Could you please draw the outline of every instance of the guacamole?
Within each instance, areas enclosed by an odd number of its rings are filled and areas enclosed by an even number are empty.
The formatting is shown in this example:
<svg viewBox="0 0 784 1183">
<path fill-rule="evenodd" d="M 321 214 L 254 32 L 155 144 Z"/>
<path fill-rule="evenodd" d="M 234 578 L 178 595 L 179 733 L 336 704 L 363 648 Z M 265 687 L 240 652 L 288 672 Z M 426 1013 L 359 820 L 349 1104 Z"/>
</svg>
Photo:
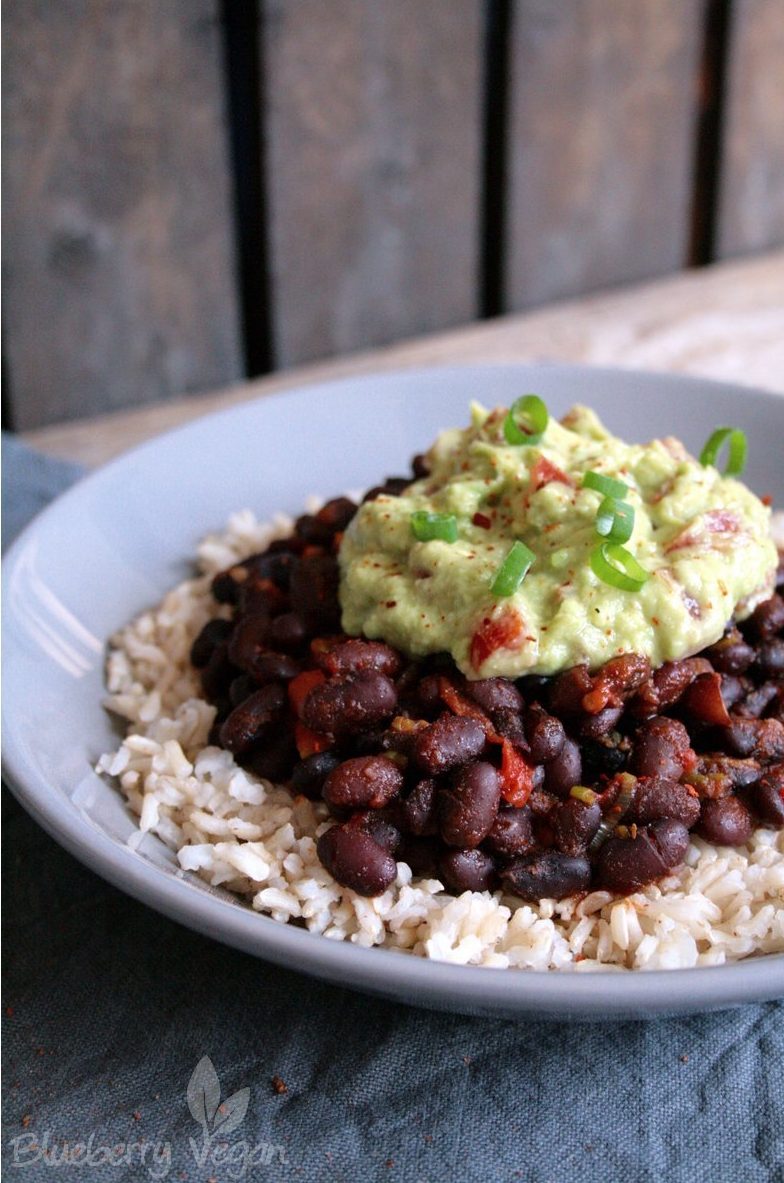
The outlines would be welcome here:
<svg viewBox="0 0 784 1183">
<path fill-rule="evenodd" d="M 340 547 L 342 626 L 347 633 L 385 640 L 413 657 L 448 651 L 466 677 L 549 675 L 585 661 L 594 669 L 620 653 L 645 654 L 655 666 L 696 652 L 719 638 L 732 615 L 742 617 L 771 593 L 778 555 L 769 535 L 771 511 L 741 483 L 697 462 L 674 437 L 635 446 L 611 435 L 591 410 L 577 406 L 559 423 L 551 418 L 541 439 L 534 445 L 510 446 L 504 436 L 505 409 L 489 411 L 475 404 L 470 427 L 443 431 L 427 453 L 430 475 L 411 484 L 400 497 L 382 495 L 362 505 L 346 532 Z M 590 561 L 597 544 L 596 521 L 603 494 L 581 484 L 587 470 L 618 479 L 629 488 L 624 499 L 634 508 L 634 527 L 625 547 L 650 576 L 636 592 L 621 590 L 597 576 Z M 534 555 L 528 574 L 510 596 L 492 594 L 495 577 L 516 539 Z M 457 540 L 418 541 L 411 524 L 416 510 L 448 515 L 457 521 Z"/>
</svg>

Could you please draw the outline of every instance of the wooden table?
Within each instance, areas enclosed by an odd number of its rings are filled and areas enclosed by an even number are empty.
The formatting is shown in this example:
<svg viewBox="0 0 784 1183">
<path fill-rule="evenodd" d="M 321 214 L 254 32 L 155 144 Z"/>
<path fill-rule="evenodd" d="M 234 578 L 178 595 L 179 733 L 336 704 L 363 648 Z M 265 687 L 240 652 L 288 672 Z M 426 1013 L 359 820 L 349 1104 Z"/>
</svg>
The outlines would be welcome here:
<svg viewBox="0 0 784 1183">
<path fill-rule="evenodd" d="M 682 273 L 662 281 L 618 290 L 420 338 L 370 352 L 351 355 L 282 372 L 211 393 L 188 397 L 167 403 L 31 431 L 23 438 L 44 452 L 90 466 L 97 465 L 133 445 L 205 413 L 288 388 L 339 377 L 420 366 L 487 361 L 561 361 L 697 374 L 775 389 L 784 395 L 784 252 Z"/>
</svg>

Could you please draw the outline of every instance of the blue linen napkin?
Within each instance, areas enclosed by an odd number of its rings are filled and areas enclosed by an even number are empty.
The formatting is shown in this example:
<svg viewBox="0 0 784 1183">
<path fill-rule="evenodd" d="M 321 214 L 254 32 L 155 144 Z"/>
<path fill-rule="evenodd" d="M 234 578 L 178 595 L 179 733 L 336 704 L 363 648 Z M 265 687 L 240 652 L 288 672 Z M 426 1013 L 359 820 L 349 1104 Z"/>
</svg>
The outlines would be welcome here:
<svg viewBox="0 0 784 1183">
<path fill-rule="evenodd" d="M 504 1181 L 530 1183 L 780 1183 L 784 1178 L 783 1004 L 771 1003 L 689 1018 L 632 1023 L 578 1025 L 479 1019 L 431 1013 L 366 997 L 265 964 L 177 926 L 102 882 L 49 839 L 6 792 L 4 796 L 4 927 L 6 962 L 3 1010 L 4 1107 L 3 1166 L 19 1180 L 249 1180 L 441 1183 Z M 38 509 L 75 479 L 78 469 L 44 458 L 12 439 L 3 440 L 5 543 Z"/>
</svg>

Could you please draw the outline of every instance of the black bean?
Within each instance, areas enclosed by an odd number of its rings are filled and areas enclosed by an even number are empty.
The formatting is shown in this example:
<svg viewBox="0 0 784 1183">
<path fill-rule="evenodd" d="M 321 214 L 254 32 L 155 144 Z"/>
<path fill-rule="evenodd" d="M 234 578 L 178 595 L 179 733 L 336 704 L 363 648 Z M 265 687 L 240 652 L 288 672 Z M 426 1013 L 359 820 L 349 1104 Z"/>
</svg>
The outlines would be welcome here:
<svg viewBox="0 0 784 1183">
<path fill-rule="evenodd" d="M 751 835 L 753 826 L 749 810 L 737 796 L 728 796 L 718 799 L 709 799 L 702 802 L 700 818 L 695 830 L 705 839 L 718 845 L 743 845 Z"/>
<path fill-rule="evenodd" d="M 371 728 L 387 719 L 394 713 L 397 703 L 397 694 L 393 683 L 384 675 L 373 672 L 368 672 L 337 681 L 328 681 L 312 689 L 305 699 L 302 709 L 302 718 L 306 725 L 317 732 L 345 736 Z"/>
<path fill-rule="evenodd" d="M 401 832 L 388 812 L 371 809 L 365 812 L 354 813 L 348 825 L 361 828 L 374 839 L 382 849 L 394 856 L 400 845 L 402 837 Z"/>
<path fill-rule="evenodd" d="M 623 706 L 607 707 L 595 714 L 582 717 L 577 726 L 577 731 L 581 739 L 597 739 L 605 736 L 614 730 L 623 713 Z"/>
<path fill-rule="evenodd" d="M 320 628 L 328 631 L 338 627 L 340 616 L 338 597 L 339 570 L 336 558 L 332 555 L 314 555 L 301 558 L 292 571 L 290 586 L 291 608 L 306 619 L 310 628 Z"/>
<path fill-rule="evenodd" d="M 425 714 L 435 713 L 443 709 L 444 704 L 440 692 L 440 681 L 439 676 L 430 674 L 421 679 L 417 687 L 417 699 Z"/>
<path fill-rule="evenodd" d="M 250 675 L 242 674 L 233 680 L 229 688 L 229 697 L 232 707 L 237 706 L 250 696 L 258 687 L 256 681 Z"/>
<path fill-rule="evenodd" d="M 679 781 L 691 759 L 691 751 L 689 734 L 683 724 L 676 720 L 657 716 L 643 723 L 636 732 L 629 770 L 639 776 L 659 776 Z"/>
<path fill-rule="evenodd" d="M 501 879 L 505 890 L 529 902 L 536 902 L 546 898 L 559 899 L 577 892 L 587 891 L 590 885 L 591 869 L 588 859 L 583 856 L 574 857 L 555 851 L 549 851 L 529 858 L 517 859 L 501 871 Z"/>
<path fill-rule="evenodd" d="M 444 714 L 439 719 L 417 733 L 412 755 L 415 763 L 427 774 L 434 775 L 454 769 L 481 754 L 486 742 L 485 730 L 479 722 L 470 718 Z"/>
<path fill-rule="evenodd" d="M 289 779 L 292 767 L 298 759 L 297 748 L 292 734 L 286 731 L 276 735 L 265 735 L 263 743 L 258 747 L 251 750 L 245 761 L 246 765 L 257 775 L 274 782 L 284 782 Z"/>
<path fill-rule="evenodd" d="M 342 676 L 369 671 L 380 672 L 393 679 L 399 674 L 401 665 L 400 655 L 390 646 L 383 642 L 343 637 L 316 641 L 312 648 L 316 663 L 331 676 Z"/>
<path fill-rule="evenodd" d="M 721 754 L 700 756 L 696 770 L 701 774 L 709 776 L 718 775 L 725 776 L 733 789 L 746 788 L 759 780 L 761 773 L 760 765 L 756 760 L 735 758 Z"/>
<path fill-rule="evenodd" d="M 412 460 L 412 470 L 413 474 L 416 479 L 422 479 L 430 474 L 430 464 L 425 454 L 416 454 Z"/>
<path fill-rule="evenodd" d="M 361 756 L 344 761 L 328 775 L 323 787 L 323 797 L 329 804 L 339 808 L 364 809 L 381 809 L 400 793 L 403 783 L 403 774 L 396 763 L 384 756 Z"/>
<path fill-rule="evenodd" d="M 204 694 L 208 701 L 228 705 L 228 695 L 229 687 L 240 671 L 229 659 L 226 642 L 222 642 L 215 647 L 205 667 L 201 671 L 201 681 Z"/>
<path fill-rule="evenodd" d="M 369 501 L 374 500 L 383 495 L 385 496 L 396 497 L 400 496 L 411 483 L 411 478 L 405 477 L 388 477 L 383 485 L 373 487 L 366 493 L 362 499 L 363 504 Z"/>
<path fill-rule="evenodd" d="M 559 798 L 537 787 L 536 786 L 529 796 L 527 806 L 536 817 L 543 817 L 550 813 L 558 804 Z"/>
<path fill-rule="evenodd" d="M 676 703 L 690 684 L 700 675 L 711 671 L 711 663 L 703 657 L 693 657 L 665 663 L 654 671 L 648 681 L 643 684 L 629 704 L 631 712 L 636 718 L 645 718 L 660 713 L 663 709 Z"/>
<path fill-rule="evenodd" d="M 446 885 L 455 892 L 475 891 L 479 892 L 492 889 L 495 879 L 495 867 L 492 857 L 477 848 L 463 849 L 449 850 L 443 853 L 439 861 L 439 871 Z"/>
<path fill-rule="evenodd" d="M 417 727 L 408 728 L 395 725 L 377 734 L 377 745 L 384 751 L 397 753 L 409 757 L 411 753 L 416 737 Z"/>
<path fill-rule="evenodd" d="M 771 598 L 758 605 L 749 619 L 744 624 L 745 631 L 754 638 L 761 640 L 769 639 L 784 630 L 784 597 L 775 593 Z"/>
<path fill-rule="evenodd" d="M 414 876 L 432 876 L 437 874 L 438 860 L 444 849 L 440 841 L 433 837 L 419 837 L 411 835 L 404 835 L 397 857 L 402 861 L 408 864 Z"/>
<path fill-rule="evenodd" d="M 253 659 L 251 665 L 253 679 L 256 683 L 261 684 L 271 681 L 279 681 L 286 682 L 291 680 L 301 672 L 301 664 L 289 655 L 271 651 L 260 652 Z"/>
<path fill-rule="evenodd" d="M 287 550 L 279 551 L 270 547 L 266 551 L 250 557 L 239 564 L 256 577 L 269 580 L 283 591 L 288 589 L 291 573 L 298 560 Z"/>
<path fill-rule="evenodd" d="M 696 795 L 692 795 L 688 787 L 673 780 L 658 776 L 638 780 L 631 802 L 624 816 L 624 824 L 627 820 L 644 824 L 664 818 L 673 818 L 681 822 L 689 829 L 693 826 L 700 814 L 700 802 Z"/>
<path fill-rule="evenodd" d="M 498 812 L 484 844 L 493 854 L 503 858 L 509 858 L 529 852 L 535 847 L 531 810 L 527 808 L 501 807 Z"/>
<path fill-rule="evenodd" d="M 243 702 L 232 710 L 221 727 L 220 736 L 221 746 L 236 754 L 242 754 L 261 741 L 268 729 L 269 725 L 279 714 L 286 702 L 286 694 L 281 686 L 271 683 L 258 690 Z"/>
<path fill-rule="evenodd" d="M 402 817 L 404 828 L 409 832 L 418 836 L 432 836 L 438 832 L 438 826 L 436 806 L 437 796 L 437 784 L 431 777 L 419 781 L 415 786 L 402 804 Z"/>
<path fill-rule="evenodd" d="M 746 696 L 750 688 L 749 680 L 738 676 L 727 674 L 721 674 L 721 694 L 724 704 L 728 711 L 742 701 Z"/>
<path fill-rule="evenodd" d="M 240 566 L 236 566 L 215 574 L 211 584 L 212 596 L 220 603 L 236 604 L 239 596 L 240 583 L 247 577 L 247 572 Z"/>
<path fill-rule="evenodd" d="M 367 833 L 361 829 L 343 825 L 336 825 L 321 835 L 317 842 L 317 851 L 319 859 L 337 882 L 363 896 L 370 897 L 381 894 L 396 878 L 397 868 L 394 858 Z"/>
<path fill-rule="evenodd" d="M 582 855 L 599 828 L 602 818 L 602 811 L 598 802 L 588 804 L 571 797 L 560 803 L 554 813 L 553 825 L 556 844 L 561 852 L 567 855 L 574 856 Z"/>
<path fill-rule="evenodd" d="M 584 739 L 581 744 L 583 770 L 582 774 L 586 784 L 592 784 L 602 776 L 612 777 L 626 768 L 631 745 L 629 739 L 614 733 L 609 736 L 594 740 Z"/>
<path fill-rule="evenodd" d="M 504 738 L 509 740 L 523 753 L 530 757 L 530 750 L 525 732 L 522 715 L 517 711 L 500 709 L 493 714 L 493 725 L 496 732 Z"/>
<path fill-rule="evenodd" d="M 267 637 L 270 620 L 266 613 L 253 613 L 241 617 L 236 623 L 229 642 L 228 655 L 235 665 L 249 673 L 254 674 L 254 664 L 267 649 Z"/>
<path fill-rule="evenodd" d="M 784 639 L 779 638 L 765 641 L 761 644 L 757 652 L 756 664 L 763 676 L 769 678 L 781 678 L 784 674 Z"/>
<path fill-rule="evenodd" d="M 784 725 L 776 719 L 735 718 L 724 732 L 727 744 L 731 751 L 742 757 L 752 756 L 766 762 L 784 759 Z"/>
<path fill-rule="evenodd" d="M 533 762 L 539 764 L 553 760 L 562 750 L 566 737 L 563 725 L 560 720 L 549 714 L 537 703 L 533 703 L 524 714 L 525 732 L 530 749 Z"/>
<path fill-rule="evenodd" d="M 307 627 L 304 618 L 298 612 L 287 612 L 275 616 L 270 622 L 268 632 L 268 640 L 273 648 L 287 651 L 295 651 L 301 647 L 307 638 Z"/>
<path fill-rule="evenodd" d="M 300 555 L 304 547 L 303 541 L 293 534 L 279 538 L 273 539 L 268 545 L 265 552 L 266 555 L 289 553 L 293 555 Z"/>
<path fill-rule="evenodd" d="M 715 669 L 723 674 L 736 675 L 744 674 L 754 659 L 754 650 L 745 640 L 737 628 L 731 627 L 720 641 L 706 650 L 705 655 Z"/>
<path fill-rule="evenodd" d="M 343 532 L 356 514 L 358 507 L 354 501 L 346 497 L 339 497 L 330 500 L 317 512 L 316 517 L 320 523 L 326 525 L 334 532 Z"/>
<path fill-rule="evenodd" d="M 558 755 L 545 765 L 545 777 L 544 786 L 546 791 L 560 797 L 566 797 L 573 786 L 581 783 L 582 767 L 580 748 L 573 740 L 566 738 Z"/>
<path fill-rule="evenodd" d="M 269 615 L 286 610 L 288 602 L 287 593 L 281 590 L 272 580 L 257 575 L 251 572 L 240 586 L 237 601 L 237 610 L 240 615 L 253 614 L 264 614 Z"/>
<path fill-rule="evenodd" d="M 591 690 L 593 685 L 587 664 L 581 664 L 559 674 L 549 685 L 548 701 L 551 710 L 558 716 L 579 714 L 583 711 L 582 700 Z"/>
<path fill-rule="evenodd" d="M 328 524 L 320 521 L 315 515 L 305 514 L 297 518 L 295 524 L 295 530 L 299 537 L 305 540 L 308 544 L 327 547 L 331 544 L 334 531 Z"/>
<path fill-rule="evenodd" d="M 753 810 L 766 824 L 779 828 L 784 827 L 784 764 L 779 764 L 767 769 L 764 774 L 750 792 L 749 796 Z"/>
<path fill-rule="evenodd" d="M 294 792 L 305 796 L 312 800 L 317 800 L 321 798 L 323 785 L 327 777 L 340 764 L 340 758 L 332 752 L 326 751 L 311 755 L 294 766 L 291 778 L 291 787 Z"/>
<path fill-rule="evenodd" d="M 466 682 L 464 690 L 485 712 L 491 715 L 498 711 L 508 711 L 521 712 L 523 705 L 523 700 L 520 693 L 512 682 L 505 678 L 489 678 Z"/>
<path fill-rule="evenodd" d="M 781 694 L 781 684 L 774 682 L 765 682 L 746 693 L 745 697 L 742 702 L 738 704 L 735 711 L 736 715 L 748 718 L 758 718 L 765 714 L 771 705 Z"/>
<path fill-rule="evenodd" d="M 498 811 L 500 800 L 500 788 L 497 770 L 487 762 L 475 762 L 458 770 L 455 774 L 451 788 L 442 790 L 438 796 L 438 813 L 441 837 L 450 846 L 474 848 L 489 834 Z"/>
<path fill-rule="evenodd" d="M 201 669 L 206 666 L 216 647 L 222 642 L 226 642 L 234 627 L 230 621 L 219 619 L 214 619 L 207 622 L 193 642 L 190 652 L 190 661 L 195 668 Z"/>
<path fill-rule="evenodd" d="M 613 891 L 624 893 L 631 892 L 662 877 L 682 862 L 688 848 L 689 838 L 688 830 L 682 823 L 672 819 L 663 819 L 653 823 L 646 829 L 640 829 L 635 838 L 610 837 L 600 846 L 597 863 L 597 875 L 601 885 Z"/>
</svg>

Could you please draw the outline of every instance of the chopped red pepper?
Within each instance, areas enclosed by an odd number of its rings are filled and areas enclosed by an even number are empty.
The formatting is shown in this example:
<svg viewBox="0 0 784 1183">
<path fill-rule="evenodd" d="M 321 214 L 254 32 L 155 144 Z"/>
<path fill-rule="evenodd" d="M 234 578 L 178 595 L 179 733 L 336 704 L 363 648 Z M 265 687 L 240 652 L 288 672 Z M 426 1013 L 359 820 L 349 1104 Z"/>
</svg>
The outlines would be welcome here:
<svg viewBox="0 0 784 1183">
<path fill-rule="evenodd" d="M 295 722 L 295 741 L 298 753 L 301 759 L 305 759 L 313 754 L 327 750 L 331 745 L 332 741 L 328 736 L 313 731 L 300 721 Z"/>
<path fill-rule="evenodd" d="M 288 694 L 291 707 L 295 714 L 300 717 L 304 702 L 311 690 L 325 681 L 327 676 L 319 669 L 310 669 L 299 674 L 288 684 Z"/>
<path fill-rule="evenodd" d="M 440 696 L 452 712 L 457 716 L 473 718 L 482 724 L 490 742 L 498 743 L 502 742 L 500 738 L 495 731 L 490 720 L 478 705 L 466 697 L 444 676 L 439 676 L 438 683 Z"/>
<path fill-rule="evenodd" d="M 701 674 L 686 690 L 679 702 L 700 721 L 713 726 L 728 726 L 732 721 L 721 693 L 722 678 L 718 672 Z"/>
<path fill-rule="evenodd" d="M 500 775 L 502 797 L 509 804 L 516 807 L 520 807 L 526 804 L 534 787 L 534 767 L 526 761 L 508 739 L 503 739 L 502 744 L 502 759 Z"/>
<path fill-rule="evenodd" d="M 574 488 L 574 481 L 556 465 L 541 454 L 534 463 L 531 473 L 530 491 L 535 492 L 547 484 L 556 481 Z"/>
<path fill-rule="evenodd" d="M 473 515 L 472 520 L 473 524 L 484 529 L 490 529 L 492 525 L 492 519 L 486 515 L 480 512 L 477 512 Z"/>
<path fill-rule="evenodd" d="M 520 647 L 524 637 L 523 620 L 513 608 L 506 608 L 493 617 L 485 617 L 473 636 L 470 647 L 470 659 L 474 669 L 479 670 L 486 660 L 499 649 L 514 649 Z"/>
</svg>

